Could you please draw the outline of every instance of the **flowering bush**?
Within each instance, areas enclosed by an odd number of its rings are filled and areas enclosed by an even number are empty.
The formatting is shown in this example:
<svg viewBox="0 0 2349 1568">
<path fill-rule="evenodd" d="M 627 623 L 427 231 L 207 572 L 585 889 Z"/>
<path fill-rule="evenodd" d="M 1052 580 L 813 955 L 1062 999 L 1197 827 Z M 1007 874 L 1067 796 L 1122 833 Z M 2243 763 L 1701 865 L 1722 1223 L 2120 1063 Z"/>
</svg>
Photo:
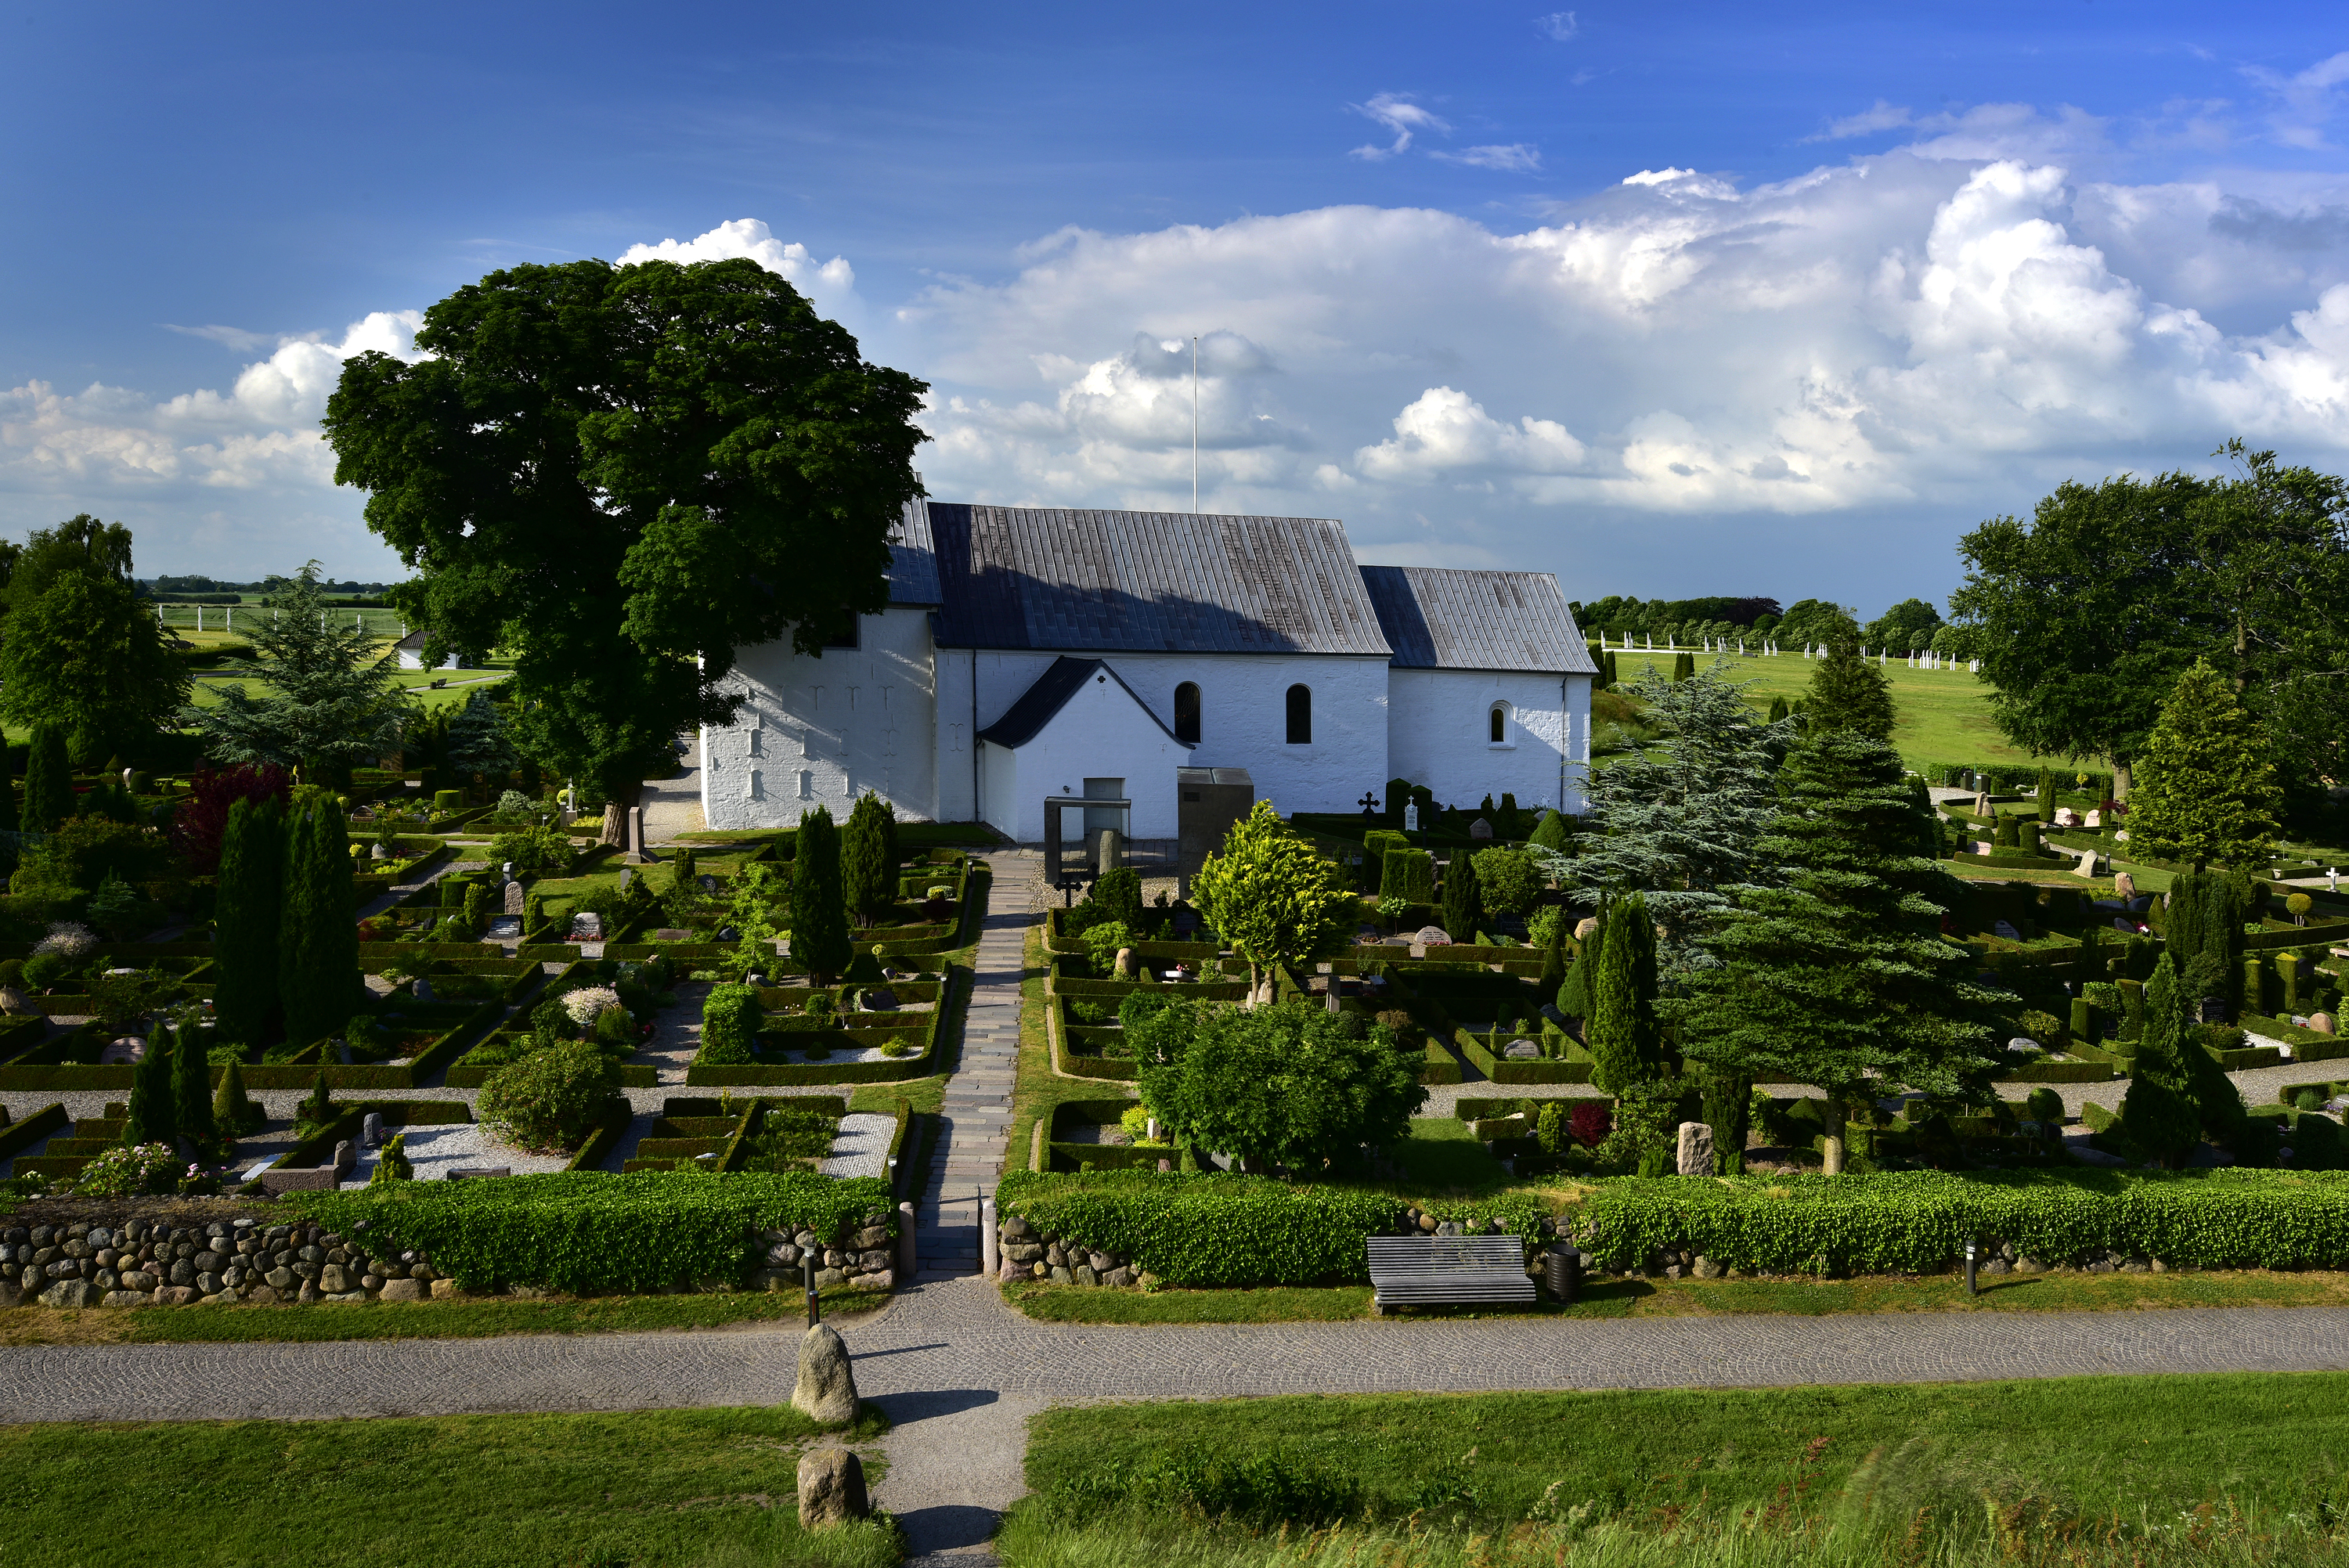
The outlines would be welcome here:
<svg viewBox="0 0 2349 1568">
<path fill-rule="evenodd" d="M 94 1157 L 72 1181 L 72 1191 L 80 1196 L 111 1198 L 176 1191 L 183 1175 L 190 1177 L 201 1175 L 198 1166 L 185 1166 L 174 1148 L 160 1142 L 109 1149 Z"/>
<path fill-rule="evenodd" d="M 583 987 L 568 992 L 561 998 L 565 1011 L 574 1025 L 584 1028 L 591 1025 L 605 1010 L 620 1005 L 618 995 L 613 987 L 597 985 Z"/>
<path fill-rule="evenodd" d="M 85 957 L 96 948 L 98 939 L 89 928 L 76 923 L 66 922 L 50 924 L 47 934 L 35 945 L 35 955 L 53 954 L 68 961 L 77 961 Z"/>
</svg>

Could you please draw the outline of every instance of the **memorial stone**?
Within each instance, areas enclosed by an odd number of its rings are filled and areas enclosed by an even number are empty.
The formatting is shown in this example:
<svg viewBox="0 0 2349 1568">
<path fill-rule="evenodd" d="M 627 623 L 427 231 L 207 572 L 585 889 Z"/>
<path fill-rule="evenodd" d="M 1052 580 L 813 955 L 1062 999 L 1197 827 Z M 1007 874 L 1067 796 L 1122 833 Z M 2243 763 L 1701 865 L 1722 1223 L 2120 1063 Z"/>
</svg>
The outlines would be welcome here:
<svg viewBox="0 0 2349 1568">
<path fill-rule="evenodd" d="M 1683 1176 L 1710 1176 L 1714 1174 L 1713 1139 L 1713 1130 L 1707 1123 L 1685 1121 L 1679 1124 L 1677 1131 L 1677 1172 Z"/>
</svg>

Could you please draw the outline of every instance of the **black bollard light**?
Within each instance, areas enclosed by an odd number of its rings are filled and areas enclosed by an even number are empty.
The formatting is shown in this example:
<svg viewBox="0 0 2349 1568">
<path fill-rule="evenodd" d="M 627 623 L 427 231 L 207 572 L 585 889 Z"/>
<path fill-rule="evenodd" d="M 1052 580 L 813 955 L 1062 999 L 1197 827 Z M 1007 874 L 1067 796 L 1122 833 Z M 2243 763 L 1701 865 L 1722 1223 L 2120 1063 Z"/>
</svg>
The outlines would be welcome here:
<svg viewBox="0 0 2349 1568">
<path fill-rule="evenodd" d="M 1978 1245 L 1976 1240 L 1969 1239 L 1964 1247 L 1966 1287 L 1970 1298 L 1977 1295 L 1977 1282 Z"/>
<path fill-rule="evenodd" d="M 816 1279 L 816 1266 L 813 1249 L 803 1253 L 802 1264 L 808 1327 L 812 1328 L 820 1320 L 820 1309 Z"/>
</svg>

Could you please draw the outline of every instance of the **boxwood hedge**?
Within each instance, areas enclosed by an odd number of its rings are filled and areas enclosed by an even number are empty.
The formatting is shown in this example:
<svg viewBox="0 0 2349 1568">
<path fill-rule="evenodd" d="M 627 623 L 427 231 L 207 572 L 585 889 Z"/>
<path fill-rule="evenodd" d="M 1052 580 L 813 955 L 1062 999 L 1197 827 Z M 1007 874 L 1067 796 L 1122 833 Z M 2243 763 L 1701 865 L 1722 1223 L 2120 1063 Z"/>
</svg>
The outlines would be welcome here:
<svg viewBox="0 0 2349 1568">
<path fill-rule="evenodd" d="M 290 1194 L 285 1201 L 326 1229 L 357 1240 L 374 1253 L 416 1248 L 469 1291 L 523 1283 L 576 1294 L 649 1292 L 689 1282 L 740 1282 L 751 1266 L 750 1233 L 758 1229 L 806 1229 L 833 1239 L 871 1214 L 895 1218 L 887 1181 L 876 1178 L 833 1179 L 809 1173 L 579 1172 L 447 1182 L 399 1182 L 346 1191 Z"/>
<path fill-rule="evenodd" d="M 1635 1266 L 1659 1249 L 1688 1249 L 1742 1270 L 1772 1274 L 1927 1273 L 1946 1268 L 1970 1238 L 2011 1241 L 2020 1255 L 2066 1264 L 2115 1251 L 2185 1267 L 2349 1267 L 2349 1173 L 2223 1170 L 2187 1172 L 2102 1171 L 1797 1175 L 1713 1179 L 1620 1179 L 1600 1182 L 1581 1199 L 1573 1224 L 1578 1244 L 1612 1269 Z"/>
<path fill-rule="evenodd" d="M 1016 1171 L 1005 1175 L 997 1195 L 1001 1215 L 1024 1219 L 1040 1232 L 1133 1257 L 1140 1268 L 1174 1286 L 1213 1287 L 1367 1281 L 1365 1238 L 1395 1233 L 1403 1223 L 1407 1203 L 1392 1194 L 1341 1186 L 1293 1184 L 1270 1178 L 1226 1173 L 1123 1171 L 1071 1175 Z M 1506 1193 L 1488 1198 L 1420 1204 L 1424 1212 L 1483 1230 L 1495 1221 L 1531 1244 L 1548 1209 L 1537 1194 Z"/>
</svg>

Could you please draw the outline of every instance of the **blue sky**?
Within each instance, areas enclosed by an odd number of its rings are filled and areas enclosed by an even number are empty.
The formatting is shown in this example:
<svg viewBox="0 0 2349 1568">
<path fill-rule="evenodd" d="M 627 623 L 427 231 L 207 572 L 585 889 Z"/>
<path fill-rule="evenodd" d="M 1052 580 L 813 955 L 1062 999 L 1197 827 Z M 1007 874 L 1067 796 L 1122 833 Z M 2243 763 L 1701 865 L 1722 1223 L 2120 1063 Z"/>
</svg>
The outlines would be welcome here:
<svg viewBox="0 0 2349 1568">
<path fill-rule="evenodd" d="M 1189 505 L 1189 334 L 1205 337 L 1203 508 L 1341 516 L 1365 559 L 1554 569 L 1570 593 L 1834 594 L 1863 608 L 1954 585 L 1956 534 L 2072 477 L 2206 463 L 2230 434 L 2337 469 L 2349 434 L 2349 22 L 2336 7 L 2121 5 L 1544 7 L 1514 4 L 976 8 L 473 6 L 0 9 L 0 527 L 15 533 L 87 509 L 138 530 L 140 570 L 255 574 L 318 556 L 336 576 L 397 574 L 314 436 L 317 407 L 345 351 L 406 348 L 414 312 L 493 266 L 585 256 L 753 254 L 793 277 L 884 359 L 934 383 L 922 468 L 940 497 L 1052 505 Z"/>
</svg>

